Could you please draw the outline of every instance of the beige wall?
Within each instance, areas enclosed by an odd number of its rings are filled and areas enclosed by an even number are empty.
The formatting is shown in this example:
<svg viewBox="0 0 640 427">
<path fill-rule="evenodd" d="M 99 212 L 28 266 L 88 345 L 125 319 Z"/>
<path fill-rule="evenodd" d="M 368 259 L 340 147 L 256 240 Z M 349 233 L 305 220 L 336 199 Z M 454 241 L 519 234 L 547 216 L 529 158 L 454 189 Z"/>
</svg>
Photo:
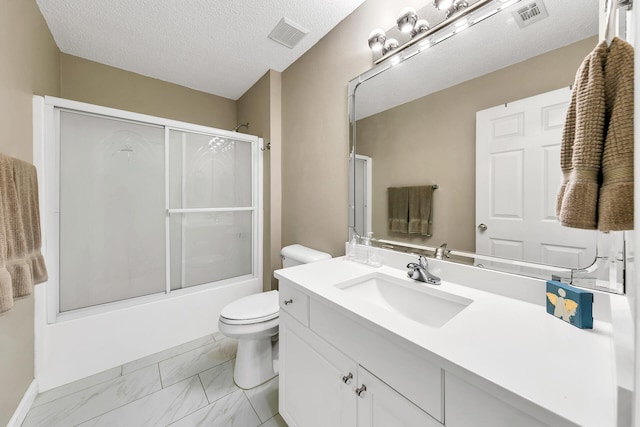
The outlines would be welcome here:
<svg viewBox="0 0 640 427">
<path fill-rule="evenodd" d="M 0 126 L 3 136 L 0 140 L 0 152 L 32 162 L 32 94 L 59 96 L 59 52 L 34 0 L 0 0 L 0 56 L 2 63 L 0 67 Z M 0 317 L 0 425 L 6 425 L 34 377 L 34 300 L 31 296 L 17 301 L 13 309 Z"/>
<path fill-rule="evenodd" d="M 272 71 L 271 76 L 270 109 L 271 132 L 269 156 L 270 162 L 270 207 L 271 211 L 270 226 L 270 245 L 271 269 L 270 273 L 271 289 L 278 289 L 277 279 L 273 276 L 273 271 L 282 267 L 280 253 L 282 246 L 282 129 L 282 74 L 277 72 Z"/>
<path fill-rule="evenodd" d="M 405 0 L 368 0 L 345 19 L 311 49 L 283 72 L 282 81 L 282 245 L 298 243 L 328 252 L 335 256 L 344 254 L 344 244 L 347 239 L 348 218 L 347 213 L 348 188 L 347 181 L 348 155 L 347 82 L 372 66 L 372 56 L 367 44 L 367 37 L 374 27 L 391 28 L 399 10 L 406 5 Z"/>
<path fill-rule="evenodd" d="M 60 54 L 60 96 L 64 98 L 104 106 L 229 130 L 236 126 L 236 101 L 209 94 L 134 73 L 67 54 Z"/>
<path fill-rule="evenodd" d="M 281 73 L 270 70 L 244 94 L 237 102 L 237 113 L 238 123 L 250 122 L 250 129 L 241 129 L 247 133 L 263 138 L 265 144 L 270 143 L 272 148 L 263 152 L 263 224 L 264 228 L 263 255 L 263 287 L 265 291 L 277 288 L 273 274 L 273 270 L 279 268 L 280 216 L 280 148 L 280 87 Z"/>
<path fill-rule="evenodd" d="M 357 125 L 357 153 L 373 157 L 373 230 L 376 237 L 434 246 L 447 242 L 450 248 L 475 252 L 475 113 L 480 110 L 567 86 L 573 83 L 575 73 L 583 59 L 597 43 L 597 36 L 584 40 L 438 92 L 359 121 Z M 431 238 L 389 232 L 387 224 L 387 187 L 421 184 L 439 184 L 440 188 L 434 193 L 434 220 Z"/>
</svg>

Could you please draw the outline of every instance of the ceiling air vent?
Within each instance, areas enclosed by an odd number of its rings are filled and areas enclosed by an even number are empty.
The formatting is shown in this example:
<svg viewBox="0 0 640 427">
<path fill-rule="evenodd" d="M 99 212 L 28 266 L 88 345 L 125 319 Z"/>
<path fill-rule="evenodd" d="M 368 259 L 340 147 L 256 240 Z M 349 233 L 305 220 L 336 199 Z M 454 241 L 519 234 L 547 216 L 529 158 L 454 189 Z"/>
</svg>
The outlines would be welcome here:
<svg viewBox="0 0 640 427">
<path fill-rule="evenodd" d="M 520 28 L 523 28 L 533 24 L 549 16 L 544 3 L 540 0 L 536 0 L 523 7 L 517 9 L 513 14 Z"/>
<path fill-rule="evenodd" d="M 287 18 L 283 17 L 269 35 L 269 38 L 285 46 L 292 49 L 309 31 L 297 24 Z"/>
</svg>

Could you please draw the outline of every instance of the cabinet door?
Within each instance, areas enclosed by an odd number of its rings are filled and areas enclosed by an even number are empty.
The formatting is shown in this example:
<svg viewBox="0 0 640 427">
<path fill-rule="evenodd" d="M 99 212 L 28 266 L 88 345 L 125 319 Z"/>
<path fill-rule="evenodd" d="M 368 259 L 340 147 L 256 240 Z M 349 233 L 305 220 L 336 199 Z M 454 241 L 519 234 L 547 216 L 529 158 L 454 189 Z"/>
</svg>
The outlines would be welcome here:
<svg viewBox="0 0 640 427">
<path fill-rule="evenodd" d="M 445 378 L 445 411 L 447 427 L 467 427 L 472 425 L 476 427 L 546 427 L 547 425 L 525 413 L 447 372 Z M 565 425 L 559 422 L 551 425 Z"/>
<path fill-rule="evenodd" d="M 352 390 L 357 380 L 357 364 L 301 325 L 290 316 L 280 311 L 280 396 L 279 407 L 281 415 L 290 427 L 352 427 L 356 425 L 356 398 Z M 348 377 L 350 373 L 352 378 L 345 382 L 342 377 Z"/>
<path fill-rule="evenodd" d="M 359 366 L 356 393 L 362 389 L 358 399 L 358 427 L 387 427 L 391 426 L 414 427 L 443 427 L 440 423 L 372 374 L 363 368 Z"/>
</svg>

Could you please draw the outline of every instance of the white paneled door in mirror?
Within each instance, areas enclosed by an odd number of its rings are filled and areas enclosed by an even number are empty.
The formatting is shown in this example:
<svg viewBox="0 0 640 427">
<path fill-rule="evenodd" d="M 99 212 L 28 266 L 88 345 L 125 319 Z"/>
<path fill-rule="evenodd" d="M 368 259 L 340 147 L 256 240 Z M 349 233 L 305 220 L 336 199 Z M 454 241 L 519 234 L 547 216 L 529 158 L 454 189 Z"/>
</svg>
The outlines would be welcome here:
<svg viewBox="0 0 640 427">
<path fill-rule="evenodd" d="M 562 227 L 555 217 L 555 197 L 562 178 L 559 156 L 564 119 L 571 95 L 569 87 L 556 90 L 476 112 L 476 253 L 544 264 L 574 268 L 586 268 L 595 258 L 595 235 L 592 231 Z"/>
</svg>

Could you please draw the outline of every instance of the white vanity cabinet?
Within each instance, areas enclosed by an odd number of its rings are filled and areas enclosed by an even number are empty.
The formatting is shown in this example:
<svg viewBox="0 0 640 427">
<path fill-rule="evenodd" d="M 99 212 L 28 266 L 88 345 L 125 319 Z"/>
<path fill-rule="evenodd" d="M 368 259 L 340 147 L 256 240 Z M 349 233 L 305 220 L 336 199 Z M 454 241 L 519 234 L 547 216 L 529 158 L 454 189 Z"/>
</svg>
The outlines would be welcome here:
<svg viewBox="0 0 640 427">
<path fill-rule="evenodd" d="M 353 390 L 357 380 L 357 364 L 304 327 L 285 311 L 281 309 L 279 340 L 280 350 L 279 363 L 280 367 L 279 384 L 279 411 L 290 427 L 352 427 L 356 425 L 356 396 Z"/>
<path fill-rule="evenodd" d="M 549 427 L 538 420 L 482 390 L 447 372 L 446 376 L 445 401 L 446 423 L 447 427 L 466 427 L 470 426 L 481 427 Z M 557 420 L 552 425 L 557 426 L 574 424 L 567 423 Z"/>
<path fill-rule="evenodd" d="M 415 405 L 365 369 L 360 367 L 358 371 L 358 385 L 359 397 L 357 406 L 358 414 L 357 427 L 405 426 L 410 427 L 416 426 L 425 427 L 442 427 L 442 425 Z"/>
<path fill-rule="evenodd" d="M 371 426 L 442 427 L 441 423 L 350 357 L 352 353 L 358 354 L 357 346 L 335 347 L 306 325 L 312 325 L 305 310 L 314 311 L 314 301 L 310 301 L 297 289 L 292 290 L 281 281 L 280 344 L 280 392 L 279 411 L 290 427 L 367 427 Z M 387 361 L 379 365 L 384 372 L 387 363 L 392 362 L 394 372 L 404 372 L 403 360 L 393 360 L 396 350 L 390 349 L 390 355 L 384 345 L 377 349 L 377 358 Z M 427 400 L 437 402 L 437 414 L 441 416 L 442 389 L 440 369 L 431 368 L 436 371 L 435 395 Z M 340 334 L 343 338 L 356 344 L 367 336 L 353 335 L 349 324 L 343 323 L 345 334 Z M 321 323 L 321 331 L 325 327 L 334 328 L 333 324 Z M 423 394 L 428 394 L 429 387 L 418 383 L 422 386 Z M 338 313 L 321 313 L 326 316 L 335 317 Z M 291 299 L 291 295 L 295 295 L 294 302 L 283 304 Z M 411 383 L 416 384 L 415 375 L 411 375 Z M 397 383 L 401 385 L 406 380 L 400 379 Z M 296 301 L 301 303 L 296 308 Z"/>
<path fill-rule="evenodd" d="M 457 266 L 447 274 L 463 282 L 480 279 L 487 281 L 483 285 L 496 292 L 444 281 L 438 292 L 471 301 L 444 325 L 433 326 L 410 317 L 415 313 L 402 311 L 404 307 L 423 307 L 442 317 L 449 312 L 439 311 L 444 305 L 412 297 L 423 285 L 415 284 L 417 290 L 398 304 L 396 289 L 383 288 L 385 280 L 403 286 L 405 271 L 388 266 L 372 269 L 340 258 L 277 271 L 280 287 L 280 412 L 290 427 L 341 427 L 346 426 L 411 427 L 416 426 L 439 427 L 607 427 L 624 424 L 619 419 L 620 410 L 629 412 L 615 400 L 616 366 L 612 357 L 613 326 L 600 319 L 591 331 L 580 330 L 548 315 L 544 305 L 530 302 L 529 290 L 539 289 L 544 298 L 544 281 L 517 284 L 524 289 L 522 299 L 502 294 L 493 285 L 497 283 L 512 291 L 513 276 L 490 272 L 466 271 L 466 266 Z M 356 286 L 369 293 L 355 293 Z"/>
</svg>

